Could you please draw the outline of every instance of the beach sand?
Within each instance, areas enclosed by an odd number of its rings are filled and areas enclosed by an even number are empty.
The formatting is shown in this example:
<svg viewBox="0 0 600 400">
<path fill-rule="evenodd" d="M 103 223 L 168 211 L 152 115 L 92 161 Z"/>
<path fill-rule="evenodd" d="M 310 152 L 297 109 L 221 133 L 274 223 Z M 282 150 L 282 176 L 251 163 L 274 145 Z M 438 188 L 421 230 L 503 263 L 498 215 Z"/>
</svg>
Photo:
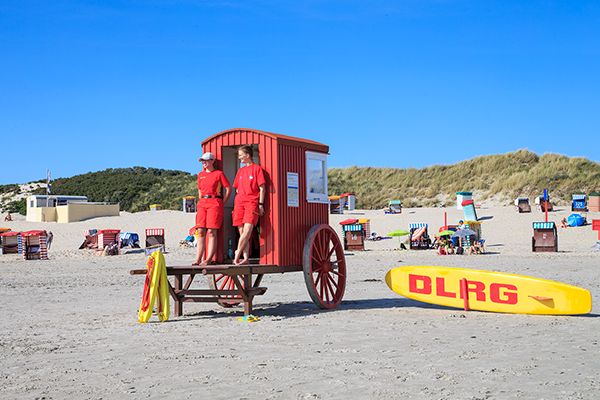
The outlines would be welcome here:
<svg viewBox="0 0 600 400">
<path fill-rule="evenodd" d="M 559 253 L 531 253 L 532 221 L 543 221 L 543 213 L 518 214 L 513 207 L 483 207 L 477 210 L 480 217 L 491 217 L 482 224 L 488 255 L 439 256 L 433 251 L 398 251 L 398 238 L 367 243 L 365 252 L 347 252 L 348 278 L 344 301 L 337 310 L 321 311 L 311 303 L 301 272 L 265 276 L 266 295 L 255 298 L 255 314 L 260 317 L 259 323 L 239 323 L 242 308 L 224 309 L 213 303 L 185 303 L 184 316 L 162 323 L 137 324 L 137 314 L 144 278 L 127 274 L 129 269 L 145 267 L 145 254 L 137 252 L 111 257 L 96 257 L 92 251 L 78 250 L 85 228 L 116 228 L 138 232 L 143 240 L 143 228 L 165 227 L 168 265 L 191 263 L 195 249 L 177 247 L 194 221 L 194 215 L 173 211 L 143 212 L 68 224 L 31 223 L 20 220 L 1 224 L 16 230 L 45 229 L 55 233 L 49 261 L 25 261 L 15 255 L 0 255 L 0 296 L 3 306 L 0 327 L 0 398 L 85 398 L 336 399 L 359 398 L 398 399 L 600 399 L 600 315 L 572 316 L 539 316 L 468 312 L 425 304 L 401 297 L 388 289 L 383 278 L 390 268 L 406 265 L 441 265 L 494 270 L 536 276 L 581 286 L 591 291 L 594 304 L 600 304 L 600 252 L 593 250 L 598 236 L 590 227 L 559 229 Z M 428 222 L 433 233 L 443 224 L 443 208 L 404 209 L 401 215 L 384 215 L 382 211 L 362 211 L 330 216 L 330 224 L 339 232 L 338 222 L 349 217 L 370 217 L 372 230 L 382 235 L 394 229 L 406 229 L 409 222 Z M 463 212 L 448 207 L 448 221 L 455 224 Z M 571 211 L 563 209 L 549 215 L 557 223 Z M 589 214 L 587 219 L 600 218 L 600 214 Z"/>
</svg>

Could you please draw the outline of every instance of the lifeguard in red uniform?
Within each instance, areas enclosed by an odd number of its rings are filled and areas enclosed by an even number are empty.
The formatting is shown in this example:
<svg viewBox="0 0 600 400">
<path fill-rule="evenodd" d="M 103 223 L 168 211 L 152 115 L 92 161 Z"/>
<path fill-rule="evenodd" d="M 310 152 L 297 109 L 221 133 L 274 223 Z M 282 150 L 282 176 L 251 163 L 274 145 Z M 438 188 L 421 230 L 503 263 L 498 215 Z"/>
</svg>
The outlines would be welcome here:
<svg viewBox="0 0 600 400">
<path fill-rule="evenodd" d="M 249 243 L 253 228 L 258 223 L 259 217 L 264 214 L 264 208 L 265 186 L 266 183 L 264 171 L 261 167 L 253 162 L 253 150 L 251 146 L 243 145 L 238 150 L 238 159 L 245 165 L 239 169 L 236 175 L 233 186 L 237 189 L 232 217 L 233 222 L 233 226 L 239 227 L 240 237 L 234 259 L 234 264 L 245 264 L 249 262 Z"/>
<path fill-rule="evenodd" d="M 203 166 L 203 171 L 198 174 L 198 190 L 199 200 L 197 205 L 196 222 L 195 228 L 198 230 L 198 238 L 196 255 L 196 259 L 193 265 L 207 265 L 213 258 L 216 252 L 217 246 L 217 230 L 221 228 L 223 221 L 223 215 L 224 205 L 230 197 L 231 191 L 230 184 L 223 172 L 215 169 L 214 164 L 215 157 L 213 153 L 207 152 L 202 155 L 199 160 Z M 208 233 L 208 248 L 204 258 L 205 248 L 205 240 Z"/>
</svg>

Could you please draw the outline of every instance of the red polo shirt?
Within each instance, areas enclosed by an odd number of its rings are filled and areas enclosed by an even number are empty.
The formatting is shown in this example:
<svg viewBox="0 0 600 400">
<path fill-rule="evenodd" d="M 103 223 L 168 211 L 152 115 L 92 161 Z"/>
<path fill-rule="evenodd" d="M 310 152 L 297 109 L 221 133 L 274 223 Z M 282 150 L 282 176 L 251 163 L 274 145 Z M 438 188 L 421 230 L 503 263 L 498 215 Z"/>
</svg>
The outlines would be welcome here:
<svg viewBox="0 0 600 400">
<path fill-rule="evenodd" d="M 236 198 L 243 200 L 259 200 L 259 186 L 264 185 L 266 182 L 263 169 L 258 165 L 253 163 L 253 164 L 240 168 L 237 173 L 233 185 L 237 190 Z"/>
<path fill-rule="evenodd" d="M 222 188 L 229 187 L 230 184 L 225 175 L 221 170 L 215 170 L 211 172 L 203 171 L 198 174 L 198 188 L 202 195 L 221 196 L 222 194 Z"/>
</svg>

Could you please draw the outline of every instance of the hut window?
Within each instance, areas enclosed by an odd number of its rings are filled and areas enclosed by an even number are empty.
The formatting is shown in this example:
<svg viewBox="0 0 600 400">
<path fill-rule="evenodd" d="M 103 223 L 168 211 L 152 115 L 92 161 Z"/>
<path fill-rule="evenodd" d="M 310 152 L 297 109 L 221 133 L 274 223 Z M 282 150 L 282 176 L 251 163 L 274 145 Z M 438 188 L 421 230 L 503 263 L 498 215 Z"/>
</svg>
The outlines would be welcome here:
<svg viewBox="0 0 600 400">
<path fill-rule="evenodd" d="M 328 203 L 327 166 L 327 155 L 322 153 L 306 152 L 306 163 L 307 201 L 315 203 Z"/>
</svg>

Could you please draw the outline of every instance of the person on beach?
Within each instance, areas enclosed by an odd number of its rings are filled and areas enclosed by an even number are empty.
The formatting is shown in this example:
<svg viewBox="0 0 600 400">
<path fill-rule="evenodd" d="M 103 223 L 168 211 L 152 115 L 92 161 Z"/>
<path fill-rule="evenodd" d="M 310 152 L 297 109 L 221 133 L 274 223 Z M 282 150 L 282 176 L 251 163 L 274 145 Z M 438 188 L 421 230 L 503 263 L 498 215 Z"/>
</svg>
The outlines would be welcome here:
<svg viewBox="0 0 600 400">
<path fill-rule="evenodd" d="M 233 186 L 237 189 L 234 203 L 234 207 L 232 215 L 233 225 L 238 228 L 240 235 L 237 248 L 234 255 L 233 263 L 237 265 L 249 263 L 249 248 L 250 240 L 254 226 L 258 223 L 259 217 L 264 216 L 264 209 L 265 187 L 266 183 L 264 171 L 261 167 L 253 162 L 253 150 L 251 146 L 245 145 L 238 148 L 238 159 L 245 165 L 239 169 L 234 180 Z"/>
<path fill-rule="evenodd" d="M 9 211 L 5 217 L 4 221 L 10 221 L 8 222 L 12 221 L 12 216 L 10 212 Z"/>
<path fill-rule="evenodd" d="M 214 168 L 215 157 L 213 153 L 206 152 L 198 159 L 202 163 L 203 169 L 198 175 L 198 193 L 199 199 L 197 204 L 196 221 L 196 228 L 198 233 L 195 262 L 191 265 L 206 265 L 212 261 L 217 249 L 217 232 L 221 228 L 223 221 L 224 204 L 227 202 L 231 194 L 231 189 L 230 184 L 223 172 Z M 208 235 L 208 244 L 206 247 L 206 235 Z"/>
</svg>

